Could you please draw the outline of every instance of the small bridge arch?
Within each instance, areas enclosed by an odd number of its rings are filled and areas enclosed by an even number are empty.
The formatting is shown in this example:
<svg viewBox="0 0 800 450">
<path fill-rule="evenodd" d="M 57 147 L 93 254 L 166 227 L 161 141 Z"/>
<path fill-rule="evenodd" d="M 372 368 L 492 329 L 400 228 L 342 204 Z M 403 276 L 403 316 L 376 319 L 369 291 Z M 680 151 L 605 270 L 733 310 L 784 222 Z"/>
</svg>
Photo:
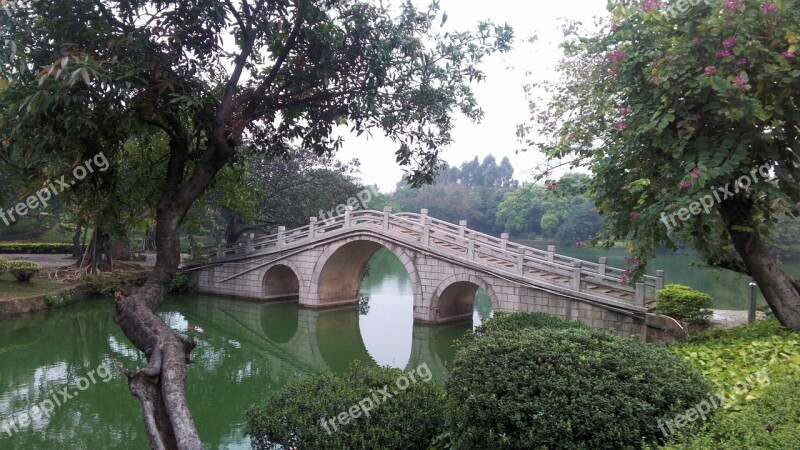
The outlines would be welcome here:
<svg viewBox="0 0 800 450">
<path fill-rule="evenodd" d="M 497 295 L 491 285 L 480 276 L 460 273 L 451 276 L 440 283 L 432 297 L 432 310 L 437 312 L 436 322 L 440 323 L 460 321 L 472 317 L 474 302 L 478 289 L 483 289 L 489 296 L 492 302 L 492 308 L 498 311 L 500 304 Z"/>
<path fill-rule="evenodd" d="M 300 297 L 302 282 L 302 272 L 290 261 L 282 261 L 264 268 L 262 277 L 263 299 L 269 301 L 274 301 L 296 299 Z"/>
</svg>

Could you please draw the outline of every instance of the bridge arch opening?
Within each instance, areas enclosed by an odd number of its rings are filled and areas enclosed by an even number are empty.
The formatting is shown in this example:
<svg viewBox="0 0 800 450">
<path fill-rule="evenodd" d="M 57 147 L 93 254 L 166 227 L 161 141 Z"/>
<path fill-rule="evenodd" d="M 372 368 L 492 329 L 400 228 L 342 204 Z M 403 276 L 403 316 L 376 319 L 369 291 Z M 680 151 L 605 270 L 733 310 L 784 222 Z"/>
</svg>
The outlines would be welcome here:
<svg viewBox="0 0 800 450">
<path fill-rule="evenodd" d="M 263 284 L 264 290 L 264 299 L 272 301 L 294 299 L 299 297 L 300 285 L 299 279 L 292 268 L 285 265 L 280 264 L 272 267 L 268 270 L 264 276 Z"/>
<path fill-rule="evenodd" d="M 484 320 L 488 319 L 497 307 L 497 297 L 492 287 L 477 276 L 461 275 L 454 275 L 440 284 L 433 299 L 434 305 L 438 310 L 438 323 L 444 323 L 465 321 L 472 321 L 474 325 L 478 325 Z"/>
</svg>

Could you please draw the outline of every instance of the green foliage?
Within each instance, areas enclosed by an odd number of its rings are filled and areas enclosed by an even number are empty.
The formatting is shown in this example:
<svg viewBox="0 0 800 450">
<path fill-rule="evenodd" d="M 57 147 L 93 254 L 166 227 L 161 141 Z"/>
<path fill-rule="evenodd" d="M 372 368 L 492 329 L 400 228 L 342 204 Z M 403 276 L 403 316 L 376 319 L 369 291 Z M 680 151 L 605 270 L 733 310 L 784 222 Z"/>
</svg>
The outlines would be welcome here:
<svg viewBox="0 0 800 450">
<path fill-rule="evenodd" d="M 656 424 L 659 418 L 674 416 L 709 396 L 710 384 L 682 360 L 663 349 L 635 340 L 619 338 L 608 333 L 578 327 L 525 329 L 510 332 L 489 333 L 468 341 L 459 349 L 446 385 L 448 396 L 448 427 L 452 448 L 464 449 L 479 448 L 508 449 L 531 448 L 575 449 L 590 448 L 641 448 L 643 442 L 658 442 L 664 437 Z"/>
<path fill-rule="evenodd" d="M 345 374 L 338 376 L 328 373 L 318 374 L 294 380 L 286 389 L 271 396 L 263 406 L 252 406 L 248 412 L 245 431 L 251 438 L 253 449 L 291 448 L 296 449 L 369 449 L 426 448 L 443 429 L 444 416 L 441 385 L 434 381 L 424 382 L 417 377 L 417 383 L 411 383 L 407 389 L 382 402 L 372 410 L 369 417 L 362 416 L 351 420 L 348 425 L 338 425 L 338 432 L 329 424 L 330 435 L 322 425 L 322 420 L 331 419 L 349 410 L 367 397 L 371 398 L 379 390 L 389 387 L 391 393 L 397 380 L 405 374 L 398 369 L 368 367 L 356 364 Z"/>
<path fill-rule="evenodd" d="M 758 449 L 781 450 L 796 450 L 800 444 L 798 433 L 800 426 L 800 385 L 800 377 L 795 376 L 770 385 L 757 400 L 753 402 L 747 410 L 720 414 L 699 429 L 694 429 L 689 433 L 676 435 L 674 440 L 662 448 L 672 450 Z"/>
<path fill-rule="evenodd" d="M 35 262 L 25 261 L 10 261 L 8 271 L 20 282 L 28 282 L 42 270 L 41 266 Z"/>
<path fill-rule="evenodd" d="M 183 273 L 179 273 L 172 279 L 167 293 L 175 295 L 178 294 L 186 294 L 191 292 L 195 289 L 189 278 Z"/>
<path fill-rule="evenodd" d="M 7 259 L 1 258 L 0 259 L 0 273 L 4 273 L 4 272 L 8 271 L 9 267 L 9 262 Z"/>
<path fill-rule="evenodd" d="M 746 390 L 738 389 L 736 384 L 764 369 L 770 378 L 777 379 L 783 374 L 791 374 L 800 377 L 800 334 L 791 332 L 779 324 L 775 318 L 731 329 L 710 329 L 690 342 L 672 346 L 670 350 L 684 358 L 714 384 L 717 391 L 733 399 L 726 407 L 738 411 L 760 396 L 764 386 L 758 385 Z"/>
<path fill-rule="evenodd" d="M 5 242 L 0 242 L 0 254 L 71 254 L 73 249 L 72 244 L 62 243 L 27 243 Z"/>
<path fill-rule="evenodd" d="M 548 314 L 535 312 L 531 313 L 497 312 L 489 319 L 485 321 L 475 330 L 475 334 L 490 334 L 502 332 L 512 332 L 521 331 L 527 329 L 539 329 L 544 328 L 556 329 L 577 328 L 586 329 L 590 328 L 581 322 L 574 320 L 570 320 Z"/>
<path fill-rule="evenodd" d="M 70 291 L 66 291 L 62 295 L 54 294 L 49 294 L 45 296 L 45 300 L 47 304 L 51 307 L 60 307 L 74 302 L 75 300 L 74 294 Z"/>
<path fill-rule="evenodd" d="M 55 306 L 59 304 L 61 300 L 61 298 L 55 294 L 49 294 L 45 296 L 45 300 L 47 304 L 51 306 Z"/>
<path fill-rule="evenodd" d="M 657 247 L 675 248 L 680 241 L 690 244 L 712 266 L 743 268 L 741 256 L 732 251 L 731 231 L 753 230 L 768 235 L 782 216 L 800 214 L 800 165 L 786 162 L 796 160 L 800 115 L 796 114 L 797 97 L 800 92 L 800 31 L 800 5 L 797 0 L 774 1 L 777 11 L 762 8 L 763 0 L 687 2 L 672 16 L 663 12 L 676 3 L 608 1 L 612 19 L 589 32 L 578 23 L 565 24 L 564 58 L 553 81 L 529 87 L 533 121 L 520 129 L 520 135 L 530 137 L 529 144 L 558 161 L 565 159 L 591 168 L 598 207 L 604 219 L 603 239 L 610 245 L 619 240 L 632 238 L 636 257 L 646 261 Z M 662 221 L 685 207 L 727 185 L 733 196 L 717 191 L 720 196 L 707 211 L 691 215 L 670 229 Z M 757 179 L 747 188 L 736 189 L 735 182 L 744 176 Z M 644 274 L 644 263 L 633 276 Z M 722 212 L 736 219 L 724 221 Z"/>
<path fill-rule="evenodd" d="M 712 299 L 709 295 L 684 285 L 670 284 L 657 292 L 657 297 L 655 309 L 658 313 L 670 316 L 678 320 L 694 324 L 698 324 L 707 323 L 713 313 L 709 308 L 712 306 Z"/>
</svg>

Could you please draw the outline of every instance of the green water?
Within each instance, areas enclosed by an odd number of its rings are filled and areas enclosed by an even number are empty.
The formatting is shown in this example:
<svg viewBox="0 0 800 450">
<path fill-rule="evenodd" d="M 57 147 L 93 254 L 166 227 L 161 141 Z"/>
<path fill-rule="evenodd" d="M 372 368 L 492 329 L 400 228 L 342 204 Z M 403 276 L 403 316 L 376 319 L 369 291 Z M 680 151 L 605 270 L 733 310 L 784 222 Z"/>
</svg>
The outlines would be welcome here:
<svg viewBox="0 0 800 450">
<path fill-rule="evenodd" d="M 660 254 L 649 262 L 647 272 L 651 275 L 655 275 L 656 270 L 665 270 L 665 284 L 684 284 L 711 295 L 713 299 L 713 308 L 717 309 L 738 310 L 746 310 L 749 304 L 750 292 L 750 277 L 727 270 L 706 267 L 692 266 L 697 262 L 695 256 L 676 254 Z M 604 256 L 608 258 L 607 262 L 609 266 L 625 268 L 625 258 L 631 255 L 621 249 L 597 249 L 570 247 L 557 247 L 557 253 L 576 258 L 597 262 L 600 256 Z M 781 265 L 787 272 L 796 277 L 800 277 L 800 262 L 786 262 Z M 757 290 L 757 297 L 760 305 L 766 304 L 761 293 Z"/>
<path fill-rule="evenodd" d="M 187 398 L 204 445 L 209 449 L 249 449 L 249 440 L 242 432 L 244 411 L 299 376 L 327 369 L 341 373 L 354 359 L 402 368 L 415 368 L 425 361 L 437 377 L 445 375 L 445 364 L 454 357 L 452 342 L 472 327 L 471 322 L 440 327 L 413 324 L 413 301 L 409 281 L 402 265 L 389 251 L 381 251 L 371 260 L 369 273 L 362 283 L 362 293 L 370 300 L 368 305 L 321 311 L 302 310 L 294 302 L 263 304 L 201 296 L 168 299 L 161 309 L 161 317 L 176 330 L 199 341 L 189 369 Z M 0 449 L 147 449 L 138 400 L 130 395 L 123 370 L 143 367 L 145 360 L 123 335 L 111 317 L 111 303 L 107 300 L 94 300 L 61 310 L 0 321 Z M 49 418 L 41 415 L 9 437 L 2 427 L 9 417 L 30 409 L 64 388 L 74 397 L 57 406 Z M 481 292 L 475 302 L 474 323 L 491 316 L 491 301 Z M 112 368 L 113 375 L 107 383 L 95 375 L 96 384 L 85 380 L 101 363 Z"/>
</svg>

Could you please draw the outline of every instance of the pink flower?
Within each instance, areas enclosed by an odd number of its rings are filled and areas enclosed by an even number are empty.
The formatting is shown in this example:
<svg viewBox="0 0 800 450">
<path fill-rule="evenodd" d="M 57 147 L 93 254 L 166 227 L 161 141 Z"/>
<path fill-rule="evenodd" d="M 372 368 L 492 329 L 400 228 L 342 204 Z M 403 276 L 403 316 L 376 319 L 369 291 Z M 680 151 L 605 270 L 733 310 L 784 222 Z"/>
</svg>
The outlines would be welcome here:
<svg viewBox="0 0 800 450">
<path fill-rule="evenodd" d="M 791 59 L 795 57 L 795 52 L 791 51 L 784 51 L 786 52 L 782 52 L 781 55 L 782 56 L 787 59 Z"/>
<path fill-rule="evenodd" d="M 670 61 L 672 61 L 678 59 L 678 55 L 668 55 L 664 58 Z"/>
<path fill-rule="evenodd" d="M 709 75 L 713 74 L 717 71 L 716 70 L 715 66 L 706 66 L 704 70 L 704 74 Z"/>
<path fill-rule="evenodd" d="M 685 181 L 681 183 L 681 188 L 684 189 L 692 187 L 693 183 L 690 181 Z"/>
<path fill-rule="evenodd" d="M 725 0 L 724 3 L 724 10 L 727 12 L 733 12 L 737 10 L 741 5 L 742 4 L 742 0 Z"/>
<path fill-rule="evenodd" d="M 648 12 L 655 8 L 661 7 L 662 3 L 656 0 L 646 0 L 641 3 L 640 6 L 643 10 Z"/>
<path fill-rule="evenodd" d="M 619 109 L 619 113 L 623 115 L 630 114 L 632 111 L 630 107 L 624 107 Z"/>
<path fill-rule="evenodd" d="M 771 2 L 766 2 L 761 5 L 760 9 L 765 12 L 768 13 L 772 13 L 776 12 L 777 9 L 774 4 L 770 3 Z"/>
<path fill-rule="evenodd" d="M 722 49 L 724 50 L 719 50 L 716 52 L 716 56 L 721 58 L 730 57 L 732 56 L 731 51 L 727 49 Z"/>
<path fill-rule="evenodd" d="M 738 66 L 746 65 L 748 62 L 749 61 L 748 58 L 741 58 L 736 60 L 735 64 Z"/>
<path fill-rule="evenodd" d="M 612 67 L 610 70 L 610 74 L 613 76 L 617 76 L 618 74 L 618 69 L 616 67 Z"/>
<path fill-rule="evenodd" d="M 628 277 L 628 276 L 632 275 L 632 271 L 629 269 L 628 269 L 624 271 L 624 276 Z"/>
<path fill-rule="evenodd" d="M 625 55 L 626 57 L 626 53 L 621 51 L 613 51 L 608 57 L 609 61 L 616 61 L 621 60 Z"/>
<path fill-rule="evenodd" d="M 550 191 L 554 191 L 558 188 L 557 187 L 556 183 L 548 182 L 547 184 L 546 182 L 546 186 Z"/>
<path fill-rule="evenodd" d="M 633 220 L 637 220 L 639 216 L 639 213 L 635 211 L 634 211 L 630 213 L 630 218 Z"/>
<path fill-rule="evenodd" d="M 699 170 L 698 168 L 694 168 L 691 172 L 691 177 L 695 179 L 698 179 L 699 177 Z"/>
<path fill-rule="evenodd" d="M 731 37 L 727 39 L 726 38 L 723 42 L 723 46 L 727 49 L 729 49 L 731 48 L 735 45 L 737 41 L 736 37 Z"/>
<path fill-rule="evenodd" d="M 619 120 L 614 126 L 617 130 L 622 131 L 626 129 L 627 127 L 625 120 Z"/>
<path fill-rule="evenodd" d="M 575 244 L 576 247 L 580 247 L 579 248 L 584 246 L 583 242 L 579 241 L 578 240 Z"/>
<path fill-rule="evenodd" d="M 732 27 L 736 24 L 734 22 L 730 21 L 725 21 L 724 24 L 727 27 Z"/>
<path fill-rule="evenodd" d="M 741 76 L 742 75 L 737 75 L 734 80 L 736 84 L 739 88 L 740 90 L 744 91 L 746 86 L 746 82 L 747 82 L 746 78 Z"/>
<path fill-rule="evenodd" d="M 653 77 L 652 77 L 650 81 L 654 84 L 659 84 L 663 81 L 662 80 L 660 77 L 656 76 Z"/>
<path fill-rule="evenodd" d="M 612 24 L 610 29 L 612 33 L 617 32 L 619 30 L 619 26 L 616 24 Z"/>
</svg>

